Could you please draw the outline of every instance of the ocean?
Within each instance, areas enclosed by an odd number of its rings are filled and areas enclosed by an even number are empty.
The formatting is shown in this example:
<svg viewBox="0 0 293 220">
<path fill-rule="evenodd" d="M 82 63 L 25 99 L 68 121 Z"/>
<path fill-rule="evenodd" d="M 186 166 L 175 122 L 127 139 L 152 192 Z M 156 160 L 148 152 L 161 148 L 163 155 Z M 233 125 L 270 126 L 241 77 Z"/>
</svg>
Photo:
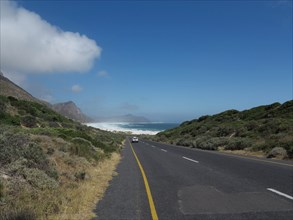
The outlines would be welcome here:
<svg viewBox="0 0 293 220">
<path fill-rule="evenodd" d="M 133 134 L 149 134 L 154 135 L 162 131 L 173 128 L 179 126 L 179 124 L 177 123 L 163 123 L 159 122 L 143 123 L 130 123 L 122 122 L 117 123 L 113 122 L 109 123 L 105 122 L 99 122 L 97 123 L 87 123 L 86 125 L 90 126 L 104 130 L 111 131 L 115 131 L 130 132 Z"/>
</svg>

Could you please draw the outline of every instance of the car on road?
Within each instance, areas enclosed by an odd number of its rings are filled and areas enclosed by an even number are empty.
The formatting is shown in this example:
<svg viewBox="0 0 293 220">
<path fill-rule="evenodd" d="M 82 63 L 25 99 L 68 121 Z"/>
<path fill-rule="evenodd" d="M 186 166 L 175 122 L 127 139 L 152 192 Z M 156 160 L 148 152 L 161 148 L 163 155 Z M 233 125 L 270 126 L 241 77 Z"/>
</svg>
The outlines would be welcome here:
<svg viewBox="0 0 293 220">
<path fill-rule="evenodd" d="M 138 143 L 138 138 L 137 137 L 133 137 L 132 139 L 132 143 Z"/>
</svg>

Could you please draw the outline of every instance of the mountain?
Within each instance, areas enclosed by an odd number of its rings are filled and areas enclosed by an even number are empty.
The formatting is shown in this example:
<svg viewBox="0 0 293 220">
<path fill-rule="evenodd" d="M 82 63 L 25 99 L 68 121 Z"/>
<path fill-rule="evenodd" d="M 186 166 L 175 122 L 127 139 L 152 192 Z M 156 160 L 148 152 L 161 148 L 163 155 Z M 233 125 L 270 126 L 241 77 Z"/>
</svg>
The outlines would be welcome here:
<svg viewBox="0 0 293 220">
<path fill-rule="evenodd" d="M 47 102 L 38 99 L 34 97 L 29 93 L 17 85 L 7 78 L 6 78 L 2 72 L 0 72 L 0 95 L 8 97 L 9 96 L 11 96 L 21 100 L 36 102 L 40 104 L 44 104 L 62 115 L 82 123 L 91 121 L 93 120 L 81 112 L 81 110 L 76 106 L 74 102 L 70 101 L 68 102 L 55 104 L 53 105 Z"/>
<path fill-rule="evenodd" d="M 262 152 L 269 157 L 274 157 L 274 155 L 281 154 L 283 158 L 293 158 L 293 99 L 282 104 L 278 103 L 274 103 L 270 105 L 259 106 L 251 109 L 242 111 L 230 110 L 217 114 L 211 116 L 207 115 L 193 120 L 182 123 L 179 127 L 158 133 L 154 138 L 155 140 L 183 146 L 208 150 L 228 150 L 232 151 L 243 150 L 246 152 Z"/>
<path fill-rule="evenodd" d="M 71 101 L 67 102 L 54 104 L 52 107 L 53 109 L 54 110 L 59 113 L 73 120 L 75 120 L 82 123 L 88 122 L 92 121 L 92 119 L 81 112 L 81 110 L 77 107 L 75 103 Z"/>
<path fill-rule="evenodd" d="M 127 114 L 127 115 L 118 116 L 108 117 L 103 117 L 97 118 L 97 121 L 102 122 L 123 122 L 140 123 L 145 123 L 150 122 L 150 120 L 142 116 L 136 116 L 131 114 Z"/>
<path fill-rule="evenodd" d="M 34 97 L 26 91 L 11 81 L 7 78 L 6 78 L 2 72 L 0 72 L 0 95 L 7 96 L 11 96 L 21 100 L 31 101 L 44 104 L 46 103 Z M 49 103 L 47 103 L 45 104 L 49 105 Z"/>
</svg>

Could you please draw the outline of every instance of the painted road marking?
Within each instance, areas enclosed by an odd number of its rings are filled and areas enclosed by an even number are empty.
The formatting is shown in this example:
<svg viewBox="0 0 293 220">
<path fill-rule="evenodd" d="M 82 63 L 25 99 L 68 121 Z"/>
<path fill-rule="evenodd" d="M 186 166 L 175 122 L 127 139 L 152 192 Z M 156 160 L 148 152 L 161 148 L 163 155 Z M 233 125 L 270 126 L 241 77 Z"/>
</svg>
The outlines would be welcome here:
<svg viewBox="0 0 293 220">
<path fill-rule="evenodd" d="M 144 182 L 148 199 L 150 207 L 151 212 L 152 220 L 158 220 L 158 217 L 154 203 L 151 192 L 148 182 L 148 181 L 143 168 L 135 152 L 131 143 L 128 138 L 128 141 L 129 143 L 135 158 L 137 162 L 143 177 Z"/>
<path fill-rule="evenodd" d="M 168 151 L 164 149 L 160 149 L 162 150 L 161 151 L 166 152 Z"/>
<path fill-rule="evenodd" d="M 250 160 L 260 161 L 261 162 L 274 164 L 286 166 L 293 167 L 293 164 L 290 164 L 278 162 L 266 160 L 256 158 L 252 158 L 247 156 L 236 155 L 231 153 L 219 152 L 221 151 L 216 152 L 212 151 L 204 150 L 197 149 L 184 147 L 182 146 L 170 145 L 172 144 L 165 144 L 172 147 L 184 149 L 192 151 L 200 151 L 206 153 L 216 154 L 221 155 L 221 154 L 227 156 L 238 158 Z M 159 142 L 154 142 L 157 143 L 161 143 Z"/>
<path fill-rule="evenodd" d="M 199 163 L 199 161 L 194 160 L 183 156 L 184 159 L 197 163 Z"/>
<path fill-rule="evenodd" d="M 156 146 L 152 145 L 153 148 L 156 148 L 154 147 Z"/>
<path fill-rule="evenodd" d="M 287 198 L 291 200 L 293 200 L 293 197 L 291 196 L 276 190 L 271 188 L 267 188 L 267 190 L 268 190 L 279 195 Z"/>
</svg>

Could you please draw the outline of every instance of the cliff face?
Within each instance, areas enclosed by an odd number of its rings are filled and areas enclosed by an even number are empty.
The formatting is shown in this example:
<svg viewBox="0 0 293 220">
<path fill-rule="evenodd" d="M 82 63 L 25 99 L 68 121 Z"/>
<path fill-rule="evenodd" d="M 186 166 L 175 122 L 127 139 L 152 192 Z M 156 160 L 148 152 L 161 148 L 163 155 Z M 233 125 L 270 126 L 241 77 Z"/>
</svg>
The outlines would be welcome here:
<svg viewBox="0 0 293 220">
<path fill-rule="evenodd" d="M 53 109 L 54 110 L 59 113 L 73 120 L 78 121 L 82 123 L 89 122 L 93 120 L 81 112 L 81 110 L 77 107 L 75 103 L 71 101 L 68 102 L 54 104 L 52 107 Z"/>
</svg>

